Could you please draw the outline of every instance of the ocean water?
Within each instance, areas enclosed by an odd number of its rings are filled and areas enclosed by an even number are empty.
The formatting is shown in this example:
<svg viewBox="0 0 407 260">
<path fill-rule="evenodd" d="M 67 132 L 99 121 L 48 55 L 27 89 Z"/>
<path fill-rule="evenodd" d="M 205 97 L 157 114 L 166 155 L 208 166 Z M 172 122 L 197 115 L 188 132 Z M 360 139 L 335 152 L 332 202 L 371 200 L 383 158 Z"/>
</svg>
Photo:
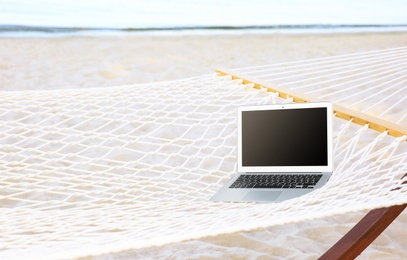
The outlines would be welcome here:
<svg viewBox="0 0 407 260">
<path fill-rule="evenodd" d="M 315 0 L 184 0 L 154 0 L 150 1 L 132 0 L 72 0 L 68 1 L 54 0 L 0 0 L 0 34 L 27 33 L 44 33 L 48 34 L 63 33 L 94 33 L 117 32 L 132 33 L 136 32 L 200 31 L 261 30 L 283 32 L 308 31 L 340 31 L 407 30 L 407 0 L 345 0 L 337 1 Z"/>
</svg>

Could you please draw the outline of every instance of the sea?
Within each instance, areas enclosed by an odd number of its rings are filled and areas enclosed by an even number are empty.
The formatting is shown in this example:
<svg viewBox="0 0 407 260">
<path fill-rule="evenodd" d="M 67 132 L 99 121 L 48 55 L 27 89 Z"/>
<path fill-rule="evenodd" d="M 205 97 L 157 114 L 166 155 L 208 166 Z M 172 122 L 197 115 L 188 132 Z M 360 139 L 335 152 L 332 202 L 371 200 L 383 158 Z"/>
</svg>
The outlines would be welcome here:
<svg viewBox="0 0 407 260">
<path fill-rule="evenodd" d="M 144 34 L 217 34 L 250 32 L 254 31 L 258 33 L 318 33 L 400 31 L 407 31 L 407 0 L 339 0 L 333 1 L 323 0 L 149 0 L 42 0 L 0 0 L 0 36 L 12 37 L 29 36 L 91 35 Z"/>
</svg>

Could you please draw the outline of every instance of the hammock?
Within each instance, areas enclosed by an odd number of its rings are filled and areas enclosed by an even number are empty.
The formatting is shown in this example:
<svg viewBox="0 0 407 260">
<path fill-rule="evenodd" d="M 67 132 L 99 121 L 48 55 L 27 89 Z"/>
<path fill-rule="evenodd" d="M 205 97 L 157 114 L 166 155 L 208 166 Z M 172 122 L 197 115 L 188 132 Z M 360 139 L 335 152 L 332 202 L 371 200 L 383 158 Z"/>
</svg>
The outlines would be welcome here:
<svg viewBox="0 0 407 260">
<path fill-rule="evenodd" d="M 249 230 L 350 212 L 406 204 L 406 193 L 407 151 L 406 134 L 407 116 L 405 112 L 407 92 L 404 58 L 407 54 L 407 47 L 386 50 L 234 70 L 218 70 L 219 75 L 213 74 L 173 81 L 115 87 L 73 90 L 0 92 L 0 165 L 1 169 L 0 212 L 0 259 L 24 258 L 39 259 L 72 258 L 110 253 L 161 245 L 227 233 Z M 334 121 L 334 175 L 324 187 L 304 196 L 280 203 L 226 203 L 209 201 L 210 196 L 236 172 L 236 107 L 244 105 L 261 105 L 308 100 L 331 100 L 336 106 Z"/>
</svg>

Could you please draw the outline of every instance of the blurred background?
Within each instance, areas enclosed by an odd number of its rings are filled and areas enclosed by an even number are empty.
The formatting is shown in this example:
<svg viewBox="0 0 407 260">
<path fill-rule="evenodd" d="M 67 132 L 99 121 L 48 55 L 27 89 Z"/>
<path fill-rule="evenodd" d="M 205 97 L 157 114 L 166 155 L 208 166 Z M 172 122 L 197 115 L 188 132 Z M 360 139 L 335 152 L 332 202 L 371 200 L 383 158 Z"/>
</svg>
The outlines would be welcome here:
<svg viewBox="0 0 407 260">
<path fill-rule="evenodd" d="M 170 1 L 162 0 L 147 1 L 135 0 L 72 0 L 68 1 L 54 0 L 0 0 L 0 32 L 4 33 L 29 32 L 68 33 L 77 32 L 109 32 L 116 31 L 129 32 L 165 30 L 203 30 L 218 30 L 265 29 L 279 31 L 311 30 L 315 31 L 338 30 L 342 31 L 405 30 L 407 25 L 407 1 L 401 0 L 344 0 L 338 1 L 310 0 L 289 0 L 285 1 L 273 0 L 225 0 L 221 1 L 209 0 L 174 0 Z"/>
</svg>

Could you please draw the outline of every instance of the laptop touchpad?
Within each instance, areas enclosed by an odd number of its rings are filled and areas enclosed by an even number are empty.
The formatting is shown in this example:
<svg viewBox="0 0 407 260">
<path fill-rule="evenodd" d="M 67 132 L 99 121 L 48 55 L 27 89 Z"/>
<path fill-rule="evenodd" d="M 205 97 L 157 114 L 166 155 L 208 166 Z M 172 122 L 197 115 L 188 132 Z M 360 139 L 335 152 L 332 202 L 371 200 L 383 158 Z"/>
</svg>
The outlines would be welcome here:
<svg viewBox="0 0 407 260">
<path fill-rule="evenodd" d="M 243 200 L 244 201 L 274 201 L 279 197 L 282 192 L 283 191 L 250 191 L 245 197 Z"/>
</svg>

